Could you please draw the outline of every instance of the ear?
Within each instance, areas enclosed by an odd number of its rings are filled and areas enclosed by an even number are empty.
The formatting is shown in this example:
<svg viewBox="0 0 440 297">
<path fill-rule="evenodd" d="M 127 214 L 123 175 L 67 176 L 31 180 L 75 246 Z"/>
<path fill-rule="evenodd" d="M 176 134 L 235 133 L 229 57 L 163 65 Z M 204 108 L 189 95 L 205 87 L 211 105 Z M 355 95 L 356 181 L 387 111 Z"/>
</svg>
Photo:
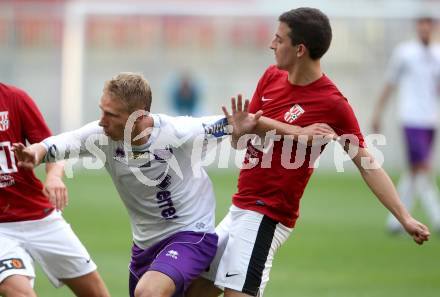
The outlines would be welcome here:
<svg viewBox="0 0 440 297">
<path fill-rule="evenodd" d="M 297 50 L 296 52 L 297 58 L 300 58 L 306 55 L 307 51 L 307 48 L 302 44 L 298 44 L 297 46 Z"/>
<path fill-rule="evenodd" d="M 139 123 L 141 121 L 145 118 L 147 118 L 150 114 L 150 112 L 145 109 L 137 109 L 136 112 L 137 112 L 141 111 L 143 114 L 143 115 L 138 117 L 137 119 L 136 117 L 135 123 Z"/>
</svg>

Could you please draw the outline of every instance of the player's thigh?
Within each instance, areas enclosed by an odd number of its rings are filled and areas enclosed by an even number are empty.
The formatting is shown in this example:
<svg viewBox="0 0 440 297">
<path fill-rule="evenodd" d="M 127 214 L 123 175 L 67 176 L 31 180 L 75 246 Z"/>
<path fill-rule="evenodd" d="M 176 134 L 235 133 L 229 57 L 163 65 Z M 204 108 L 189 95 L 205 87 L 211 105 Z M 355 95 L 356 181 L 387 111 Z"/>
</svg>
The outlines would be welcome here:
<svg viewBox="0 0 440 297">
<path fill-rule="evenodd" d="M 13 238 L 6 236 L 2 233 L 2 229 L 0 226 L 0 285 L 2 285 L 9 277 L 14 276 L 23 276 L 25 280 L 27 280 L 29 287 L 32 287 L 35 276 L 33 261 L 31 257 L 19 241 Z M 10 278 L 8 283 L 12 284 Z"/>
<path fill-rule="evenodd" d="M 218 240 L 218 236 L 214 233 L 181 232 L 181 235 L 177 237 L 161 251 L 151 265 L 149 271 L 158 271 L 166 274 L 174 280 L 176 287 L 176 291 L 181 297 L 193 281 L 199 277 L 202 272 L 207 270 L 216 253 Z"/>
<path fill-rule="evenodd" d="M 253 296 L 261 296 L 269 279 L 269 275 L 275 253 L 289 236 L 292 230 L 262 214 L 252 211 L 244 210 L 234 207 L 232 210 L 232 223 L 229 232 L 229 240 L 218 268 L 215 283 L 218 287 L 232 290 Z"/>
<path fill-rule="evenodd" d="M 207 279 L 202 277 L 200 277 L 192 282 L 188 289 L 185 293 L 185 297 L 215 297 L 220 296 L 223 292 L 222 290 L 215 286 L 213 281 Z"/>
<path fill-rule="evenodd" d="M 130 296 L 135 296 L 134 291 L 138 294 L 149 292 L 151 287 L 156 287 L 156 283 L 151 281 L 151 278 L 143 277 L 149 272 L 155 271 L 162 274 L 152 274 L 156 276 L 165 275 L 173 281 L 174 286 L 175 296 L 182 296 L 193 280 L 199 277 L 202 272 L 206 270 L 214 257 L 217 249 L 217 244 L 218 238 L 216 234 L 185 231 L 177 233 L 147 249 L 138 251 L 132 258 L 132 262 L 130 266 Z M 142 278 L 143 284 L 138 284 Z"/>
<path fill-rule="evenodd" d="M 141 278 L 138 283 L 135 289 L 134 296 L 137 297 L 169 297 L 173 296 L 176 290 L 176 286 L 174 280 L 168 275 L 158 271 L 147 271 Z"/>
<path fill-rule="evenodd" d="M 37 228 L 35 226 L 30 233 L 32 241 L 32 245 L 29 249 L 30 255 L 39 263 L 46 274 L 56 288 L 62 285 L 61 279 L 71 279 L 86 275 L 96 270 L 96 266 L 86 249 L 72 230 L 69 224 L 67 224 L 60 214 L 54 212 L 40 223 Z"/>
<path fill-rule="evenodd" d="M 223 257 L 229 238 L 229 234 L 232 222 L 232 215 L 230 210 L 227 214 L 217 226 L 215 230 L 218 237 L 218 241 L 216 254 L 208 269 L 206 271 L 202 272 L 201 277 L 213 283 L 215 281 L 218 269 L 220 262 Z"/>
<path fill-rule="evenodd" d="M 61 279 L 61 281 L 67 285 L 75 294 L 76 296 L 81 297 L 109 297 L 110 295 L 102 279 L 96 270 L 92 272 L 85 275 L 74 278 L 66 279 Z"/>
<path fill-rule="evenodd" d="M 226 288 L 224 292 L 224 297 L 245 297 L 254 296 L 238 291 Z M 258 297 L 263 296 L 260 293 L 257 295 Z"/>
<path fill-rule="evenodd" d="M 30 279 L 28 276 L 20 275 L 12 275 L 4 279 L 0 284 L 0 296 L 9 297 L 36 297 L 36 295 L 32 288 Z"/>
</svg>

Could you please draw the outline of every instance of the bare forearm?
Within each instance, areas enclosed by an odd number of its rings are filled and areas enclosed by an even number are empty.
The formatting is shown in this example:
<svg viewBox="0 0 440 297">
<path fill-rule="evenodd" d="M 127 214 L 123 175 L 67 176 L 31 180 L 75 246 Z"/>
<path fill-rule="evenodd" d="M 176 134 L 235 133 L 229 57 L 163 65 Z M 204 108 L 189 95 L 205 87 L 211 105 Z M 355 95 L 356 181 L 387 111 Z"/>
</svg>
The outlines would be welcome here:
<svg viewBox="0 0 440 297">
<path fill-rule="evenodd" d="M 36 166 L 42 163 L 47 152 L 45 146 L 39 143 L 35 143 L 28 147 L 35 155 Z M 48 170 L 46 166 L 46 173 L 48 173 Z"/>
<path fill-rule="evenodd" d="M 364 148 L 359 148 L 357 154 L 353 157 L 353 161 L 359 170 L 363 178 L 369 187 L 381 203 L 403 224 L 407 220 L 411 217 L 405 207 L 401 202 L 393 183 L 388 175 L 375 160 L 373 156 Z"/>
<path fill-rule="evenodd" d="M 46 163 L 46 179 L 48 179 L 54 177 L 60 178 L 62 179 L 64 175 L 64 161 L 58 161 L 60 162 L 52 163 Z"/>
<path fill-rule="evenodd" d="M 302 127 L 287 124 L 265 117 L 260 117 L 254 129 L 249 134 L 256 135 L 262 139 L 264 139 L 269 131 L 275 131 L 275 135 L 291 135 L 296 141 L 302 133 Z M 231 146 L 236 149 L 242 149 L 247 147 L 247 142 L 248 138 L 241 139 L 244 135 L 232 133 L 231 138 Z"/>
<path fill-rule="evenodd" d="M 295 140 L 302 132 L 302 128 L 303 127 L 286 124 L 270 118 L 262 116 L 259 120 L 257 125 L 255 129 L 255 134 L 259 135 L 260 137 L 264 137 L 267 132 L 270 131 L 275 130 L 277 135 L 290 135 L 294 137 Z"/>
<path fill-rule="evenodd" d="M 266 117 L 262 117 L 263 111 L 259 110 L 254 114 L 248 114 L 248 107 L 249 103 L 246 99 L 245 105 L 242 107 L 242 99 L 240 94 L 238 98 L 238 103 L 235 102 L 235 98 L 231 98 L 231 105 L 232 115 L 230 115 L 227 109 L 223 105 L 222 109 L 228 121 L 228 124 L 232 126 L 232 132 L 231 143 L 233 147 L 239 149 L 246 146 L 245 142 L 255 135 L 265 139 L 268 133 L 272 134 L 284 136 L 288 135 L 295 140 L 309 141 L 313 139 L 314 136 L 333 137 L 335 134 L 334 130 L 327 124 L 323 123 L 315 123 L 305 127 L 296 126 L 288 124 Z M 307 136 L 305 139 L 300 136 Z"/>
<path fill-rule="evenodd" d="M 400 200 L 396 190 L 390 178 L 387 174 L 381 167 L 377 169 L 367 169 L 361 170 L 361 174 L 363 178 L 366 182 L 369 187 L 375 195 L 386 208 L 402 223 L 407 219 L 410 218 L 410 215 Z"/>
</svg>

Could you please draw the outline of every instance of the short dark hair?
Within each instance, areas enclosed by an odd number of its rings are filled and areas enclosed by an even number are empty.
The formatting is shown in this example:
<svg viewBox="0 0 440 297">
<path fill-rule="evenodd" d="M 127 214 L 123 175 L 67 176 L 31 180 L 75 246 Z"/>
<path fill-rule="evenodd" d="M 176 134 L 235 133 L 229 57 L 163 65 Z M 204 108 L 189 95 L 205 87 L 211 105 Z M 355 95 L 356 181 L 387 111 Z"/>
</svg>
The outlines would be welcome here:
<svg viewBox="0 0 440 297">
<path fill-rule="evenodd" d="M 279 16 L 279 21 L 288 25 L 291 30 L 289 34 L 292 45 L 304 44 L 304 46 L 308 49 L 310 58 L 316 60 L 322 57 L 328 49 L 330 45 L 332 37 L 332 32 L 329 20 L 327 16 L 319 10 L 314 8 L 302 7 L 285 12 Z"/>
</svg>

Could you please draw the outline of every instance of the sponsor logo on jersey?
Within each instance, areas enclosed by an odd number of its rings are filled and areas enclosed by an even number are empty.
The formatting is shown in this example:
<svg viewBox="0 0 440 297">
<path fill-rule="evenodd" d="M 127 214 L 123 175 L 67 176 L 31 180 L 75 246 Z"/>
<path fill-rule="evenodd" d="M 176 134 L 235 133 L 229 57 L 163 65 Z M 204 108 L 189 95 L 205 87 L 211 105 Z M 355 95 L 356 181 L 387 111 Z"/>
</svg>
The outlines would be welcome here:
<svg viewBox="0 0 440 297">
<path fill-rule="evenodd" d="M 156 201 L 158 206 L 161 211 L 161 216 L 166 220 L 174 219 L 180 217 L 175 213 L 177 212 L 172 199 L 173 199 L 171 192 L 166 189 L 171 185 L 171 181 L 172 177 L 171 176 L 167 174 L 163 179 L 156 187 L 157 187 L 162 190 L 156 193 Z M 161 177 L 157 178 L 160 179 Z"/>
<path fill-rule="evenodd" d="M 229 277 L 235 276 L 240 274 L 238 273 L 231 273 L 227 272 L 226 275 L 227 279 Z"/>
<path fill-rule="evenodd" d="M 8 111 L 1 111 L 0 114 L 0 131 L 4 131 L 8 130 L 9 126 L 9 124 Z"/>
<path fill-rule="evenodd" d="M 11 186 L 15 184 L 15 181 L 12 175 L 4 174 L 0 174 L 0 188 L 3 188 Z M 1 172 L 1 167 L 0 170 Z"/>
<path fill-rule="evenodd" d="M 168 173 L 159 185 L 156 186 L 162 190 L 166 190 L 171 184 L 171 177 Z"/>
<path fill-rule="evenodd" d="M 264 95 L 261 100 L 264 102 L 274 100 L 270 98 L 265 98 Z"/>
<path fill-rule="evenodd" d="M 1 273 L 7 270 L 18 269 L 24 269 L 26 268 L 22 260 L 18 258 L 12 258 L 8 259 L 0 260 L 0 273 Z"/>
<path fill-rule="evenodd" d="M 295 105 L 291 107 L 289 111 L 284 114 L 284 118 L 287 123 L 291 123 L 296 120 L 305 112 L 303 108 L 298 104 L 295 104 Z"/>
<path fill-rule="evenodd" d="M 166 255 L 166 256 L 170 257 L 174 259 L 177 259 L 179 255 L 179 253 L 177 251 L 173 250 L 169 250 Z"/>
<path fill-rule="evenodd" d="M 146 150 L 147 151 L 132 151 L 129 155 L 129 159 L 133 160 L 137 160 L 138 159 L 150 161 L 150 151 Z"/>
</svg>

